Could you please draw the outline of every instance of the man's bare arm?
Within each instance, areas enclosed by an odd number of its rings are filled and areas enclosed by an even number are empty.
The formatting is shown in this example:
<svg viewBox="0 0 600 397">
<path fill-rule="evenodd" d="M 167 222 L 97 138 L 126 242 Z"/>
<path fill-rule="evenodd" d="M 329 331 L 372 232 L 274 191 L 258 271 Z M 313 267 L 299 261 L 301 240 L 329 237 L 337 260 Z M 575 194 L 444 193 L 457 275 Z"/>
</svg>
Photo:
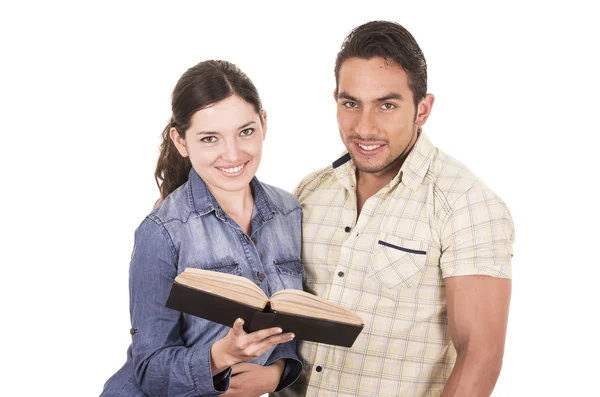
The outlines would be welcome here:
<svg viewBox="0 0 600 397">
<path fill-rule="evenodd" d="M 448 314 L 448 324 L 451 339 L 458 353 L 457 361 L 440 397 L 477 397 L 490 396 L 500 373 L 503 357 L 511 290 L 511 280 L 486 276 L 461 276 L 459 277 L 449 277 L 445 279 Z"/>
</svg>

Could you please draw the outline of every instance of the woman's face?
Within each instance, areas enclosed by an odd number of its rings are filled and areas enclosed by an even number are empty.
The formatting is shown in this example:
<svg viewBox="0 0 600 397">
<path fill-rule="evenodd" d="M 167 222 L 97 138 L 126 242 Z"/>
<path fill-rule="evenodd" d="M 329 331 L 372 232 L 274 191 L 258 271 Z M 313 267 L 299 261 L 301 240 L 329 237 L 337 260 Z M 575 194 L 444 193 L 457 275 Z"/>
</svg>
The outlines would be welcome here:
<svg viewBox="0 0 600 397">
<path fill-rule="evenodd" d="M 262 113 L 263 121 L 253 106 L 235 94 L 223 100 L 198 111 L 192 116 L 190 127 L 185 133 L 185 139 L 181 138 L 175 129 L 171 129 L 171 138 L 182 156 L 189 156 L 193 168 L 204 181 L 213 194 L 230 193 L 247 189 L 258 168 L 261 159 L 263 142 L 266 132 L 266 112 Z"/>
</svg>

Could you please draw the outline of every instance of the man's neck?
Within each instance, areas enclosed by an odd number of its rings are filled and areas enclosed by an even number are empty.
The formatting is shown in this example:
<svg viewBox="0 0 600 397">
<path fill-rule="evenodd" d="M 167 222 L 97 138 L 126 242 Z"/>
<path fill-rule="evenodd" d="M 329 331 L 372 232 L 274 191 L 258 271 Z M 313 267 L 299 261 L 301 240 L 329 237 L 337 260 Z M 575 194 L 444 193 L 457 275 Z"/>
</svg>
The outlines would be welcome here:
<svg viewBox="0 0 600 397">
<path fill-rule="evenodd" d="M 400 167 L 394 167 L 378 173 L 370 173 L 362 172 L 357 170 L 356 176 L 357 182 L 356 188 L 357 202 L 357 211 L 359 216 L 365 202 L 390 182 L 399 171 L 401 164 Z"/>
<path fill-rule="evenodd" d="M 365 202 L 385 186 L 390 183 L 393 178 L 399 173 L 402 166 L 410 153 L 414 148 L 416 142 L 416 138 L 410 145 L 408 150 L 400 156 L 386 168 L 379 172 L 371 173 L 363 172 L 357 169 L 356 174 L 357 185 L 356 189 L 357 199 L 357 210 L 359 216 Z"/>
</svg>

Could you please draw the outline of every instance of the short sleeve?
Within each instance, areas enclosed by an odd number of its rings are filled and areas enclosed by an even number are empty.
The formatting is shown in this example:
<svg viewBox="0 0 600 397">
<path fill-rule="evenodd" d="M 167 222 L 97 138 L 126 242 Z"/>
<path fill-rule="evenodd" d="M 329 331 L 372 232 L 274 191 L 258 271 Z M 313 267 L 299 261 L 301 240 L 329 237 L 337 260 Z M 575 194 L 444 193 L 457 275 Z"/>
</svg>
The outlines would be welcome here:
<svg viewBox="0 0 600 397">
<path fill-rule="evenodd" d="M 440 260 L 440 265 L 443 277 L 447 277 L 471 275 L 484 275 L 501 278 L 512 278 L 511 261 L 513 256 L 514 228 L 512 217 L 507 207 L 500 198 L 483 185 L 473 187 L 463 194 L 453 203 L 441 229 L 441 238 L 442 254 Z"/>
</svg>

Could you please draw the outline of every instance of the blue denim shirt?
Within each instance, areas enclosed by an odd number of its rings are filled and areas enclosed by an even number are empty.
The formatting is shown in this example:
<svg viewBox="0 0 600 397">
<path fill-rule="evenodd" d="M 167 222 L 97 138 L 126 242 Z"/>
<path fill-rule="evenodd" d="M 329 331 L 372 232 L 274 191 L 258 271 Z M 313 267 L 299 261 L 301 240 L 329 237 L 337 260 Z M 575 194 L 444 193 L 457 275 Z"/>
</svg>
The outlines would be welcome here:
<svg viewBox="0 0 600 397">
<path fill-rule="evenodd" d="M 102 396 L 213 396 L 221 394 L 228 388 L 231 369 L 213 377 L 210 368 L 210 350 L 212 343 L 224 337 L 231 328 L 166 308 L 165 303 L 175 276 L 188 267 L 207 269 L 241 275 L 253 281 L 269 296 L 281 289 L 301 289 L 303 272 L 300 261 L 301 237 L 301 209 L 296 199 L 290 194 L 280 189 L 261 183 L 255 178 L 250 182 L 254 197 L 251 236 L 246 235 L 240 228 L 221 208 L 197 173 L 192 168 L 188 181 L 170 195 L 147 216 L 135 232 L 135 242 L 130 265 L 130 306 L 132 343 L 128 350 L 126 364 L 106 382 Z M 275 347 L 251 362 L 268 365 L 281 358 L 286 358 L 286 366 L 277 390 L 294 382 L 301 372 L 301 364 L 296 354 L 295 340 Z"/>
</svg>

